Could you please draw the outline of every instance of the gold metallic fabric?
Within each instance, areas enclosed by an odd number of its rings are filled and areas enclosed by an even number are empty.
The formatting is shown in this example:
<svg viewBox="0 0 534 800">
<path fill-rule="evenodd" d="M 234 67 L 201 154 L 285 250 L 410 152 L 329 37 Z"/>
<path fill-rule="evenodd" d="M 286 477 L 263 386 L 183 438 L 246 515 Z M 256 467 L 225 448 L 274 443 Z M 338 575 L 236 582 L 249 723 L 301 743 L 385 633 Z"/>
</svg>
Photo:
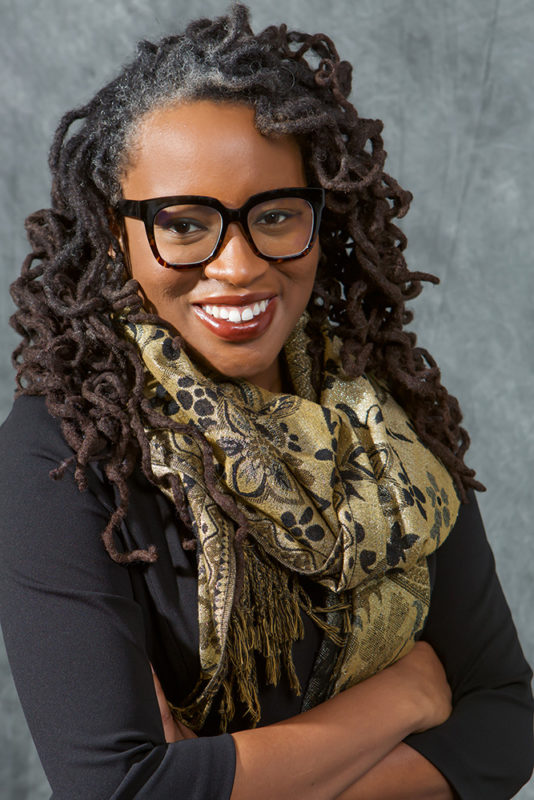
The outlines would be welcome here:
<svg viewBox="0 0 534 800">
<path fill-rule="evenodd" d="M 198 610 L 201 674 L 196 690 L 174 712 L 184 723 L 200 730 L 217 694 L 223 731 L 234 713 L 236 699 L 245 705 L 252 727 L 261 719 L 256 670 L 257 658 L 265 658 L 267 680 L 277 684 L 283 663 L 295 692 L 300 691 L 291 656 L 291 644 L 303 635 L 301 611 L 310 615 L 336 645 L 328 694 L 333 695 L 369 677 L 409 652 L 425 623 L 431 599 L 427 558 L 447 537 L 458 514 L 459 500 L 448 472 L 419 439 L 409 418 L 384 387 L 370 376 L 349 379 L 342 371 L 339 354 L 341 343 L 333 328 L 324 330 L 324 364 L 319 398 L 312 388 L 304 317 L 283 350 L 294 393 L 273 394 L 244 380 L 219 379 L 197 366 L 182 349 L 174 351 L 169 333 L 155 324 L 127 324 L 124 334 L 138 346 L 146 369 L 146 394 L 157 411 L 174 421 L 196 427 L 209 444 L 220 493 L 231 495 L 249 523 L 244 549 L 245 577 L 239 602 L 233 603 L 236 586 L 235 522 L 227 517 L 210 494 L 204 476 L 203 452 L 193 437 L 163 428 L 147 429 L 153 470 L 158 477 L 170 472 L 180 477 L 198 547 Z M 324 608 L 312 603 L 303 585 L 310 581 L 318 584 L 325 599 Z M 338 626 L 332 624 L 332 609 L 337 610 Z"/>
</svg>

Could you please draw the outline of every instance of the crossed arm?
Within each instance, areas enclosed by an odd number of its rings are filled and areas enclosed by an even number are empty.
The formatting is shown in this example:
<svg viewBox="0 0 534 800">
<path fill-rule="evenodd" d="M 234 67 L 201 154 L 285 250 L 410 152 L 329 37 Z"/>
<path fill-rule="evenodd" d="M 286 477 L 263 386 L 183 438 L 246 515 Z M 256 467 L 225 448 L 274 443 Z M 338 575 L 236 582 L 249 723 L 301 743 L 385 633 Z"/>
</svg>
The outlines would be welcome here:
<svg viewBox="0 0 534 800">
<path fill-rule="evenodd" d="M 486 541 L 476 502 L 472 500 L 461 512 L 460 524 L 439 551 L 430 613 L 425 630 L 425 638 L 434 648 L 453 689 L 453 712 L 444 724 L 429 723 L 425 733 L 406 735 L 399 717 L 398 697 L 409 692 L 410 670 L 405 670 L 403 677 L 408 682 L 400 693 L 395 689 L 390 696 L 378 675 L 358 687 L 360 694 L 345 692 L 340 697 L 338 729 L 335 723 L 336 714 L 325 704 L 312 712 L 324 713 L 325 728 L 311 726 L 312 734 L 306 741 L 304 762 L 312 769 L 319 764 L 323 754 L 333 752 L 342 759 L 343 748 L 354 744 L 355 750 L 348 756 L 352 771 L 349 776 L 335 761 L 332 783 L 339 782 L 331 794 L 317 795 L 342 800 L 409 800 L 460 797 L 464 800 L 477 800 L 481 797 L 508 800 L 529 778 L 533 760 L 531 672 L 523 657 L 514 626 L 495 572 L 494 559 Z M 251 735 L 248 742 L 242 732 L 234 736 L 237 752 L 237 765 L 234 786 L 235 797 L 241 800 L 241 776 L 254 772 L 255 756 Z M 281 738 L 282 762 L 286 756 L 291 774 L 300 754 L 289 735 L 284 747 Z M 367 712 L 372 731 L 364 736 L 363 748 L 357 737 Z M 367 693 L 373 686 L 380 689 L 379 705 L 372 703 L 366 707 Z M 387 672 L 397 674 L 410 665 L 412 654 Z M 292 799 L 309 796 L 295 789 L 286 795 Z M 304 714 L 297 719 L 303 727 L 313 720 Z M 297 718 L 287 721 L 287 731 L 296 730 Z M 258 735 L 258 763 L 263 763 Z M 252 796 L 258 800 L 263 796 L 259 788 Z M 445 776 L 434 764 L 444 769 Z"/>
<path fill-rule="evenodd" d="M 192 800 L 262 798 L 349 800 L 453 797 L 439 766 L 462 800 L 503 800 L 512 796 L 528 778 L 532 767 L 532 700 L 529 686 L 530 676 L 496 574 L 474 502 L 461 509 L 462 522 L 439 550 L 430 613 L 424 633 L 429 646 L 423 668 L 423 644 L 395 666 L 307 712 L 257 730 L 201 738 L 165 739 L 149 667 L 147 639 L 154 617 L 145 623 L 142 607 L 132 592 L 132 581 L 143 574 L 112 563 L 99 540 L 110 509 L 104 485 L 80 494 L 70 474 L 54 485 L 47 473 L 70 454 L 40 398 L 19 398 L 16 412 L 0 433 L 0 545 L 0 604 L 6 645 L 20 697 L 43 764 L 57 798 L 165 800 L 181 795 Z M 137 505 L 137 533 L 165 550 L 164 525 L 150 487 L 138 482 L 130 496 Z M 442 663 L 453 692 L 453 712 L 443 724 L 429 710 L 427 690 L 420 698 L 421 682 L 412 680 L 419 668 L 438 679 Z M 153 636 L 165 636 L 167 615 L 180 618 L 171 592 Z M 187 647 L 177 650 L 174 635 L 164 639 L 177 670 Z M 162 559 L 156 570 L 169 570 L 169 580 L 155 587 L 176 587 L 174 568 Z M 180 593 L 186 594 L 189 583 L 181 564 Z M 164 681 L 172 689 L 173 670 Z"/>
<path fill-rule="evenodd" d="M 454 794 L 447 780 L 427 759 L 401 741 L 407 734 L 436 726 L 447 719 L 451 710 L 451 694 L 442 666 L 430 645 L 419 641 L 408 656 L 376 676 L 305 713 L 266 727 L 233 734 L 237 754 L 236 771 L 231 800 L 260 800 L 305 798 L 309 800 L 408 800 L 451 800 Z M 166 741 L 170 743 L 196 736 L 184 726 L 175 722 L 169 711 L 162 688 L 154 674 L 154 680 Z"/>
</svg>

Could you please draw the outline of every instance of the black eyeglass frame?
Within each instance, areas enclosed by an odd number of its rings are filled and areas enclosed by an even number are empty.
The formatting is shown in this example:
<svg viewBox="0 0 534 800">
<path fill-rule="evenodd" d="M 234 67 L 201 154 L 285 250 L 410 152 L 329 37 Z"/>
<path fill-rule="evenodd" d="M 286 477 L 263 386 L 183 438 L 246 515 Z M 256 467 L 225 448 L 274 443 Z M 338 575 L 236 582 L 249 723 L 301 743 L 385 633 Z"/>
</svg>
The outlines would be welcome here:
<svg viewBox="0 0 534 800">
<path fill-rule="evenodd" d="M 196 268 L 206 265 L 216 258 L 222 246 L 229 225 L 234 222 L 239 224 L 248 243 L 255 255 L 275 264 L 303 257 L 309 253 L 313 246 L 318 232 L 325 203 L 325 189 L 316 187 L 292 187 L 263 192 L 253 195 L 238 209 L 229 208 L 215 198 L 207 196 L 185 195 L 161 197 L 138 201 L 123 199 L 117 203 L 116 208 L 122 216 L 138 219 L 144 222 L 147 238 L 154 257 L 161 266 L 178 270 Z M 219 237 L 210 255 L 203 260 L 187 264 L 173 264 L 166 261 L 160 255 L 156 244 L 154 232 L 154 220 L 158 213 L 167 206 L 189 204 L 208 206 L 220 212 L 222 222 Z M 298 253 L 282 257 L 273 257 L 263 254 L 255 244 L 248 226 L 247 215 L 251 208 L 259 204 L 279 197 L 296 197 L 305 199 L 311 206 L 313 213 L 312 231 L 306 247 Z"/>
</svg>

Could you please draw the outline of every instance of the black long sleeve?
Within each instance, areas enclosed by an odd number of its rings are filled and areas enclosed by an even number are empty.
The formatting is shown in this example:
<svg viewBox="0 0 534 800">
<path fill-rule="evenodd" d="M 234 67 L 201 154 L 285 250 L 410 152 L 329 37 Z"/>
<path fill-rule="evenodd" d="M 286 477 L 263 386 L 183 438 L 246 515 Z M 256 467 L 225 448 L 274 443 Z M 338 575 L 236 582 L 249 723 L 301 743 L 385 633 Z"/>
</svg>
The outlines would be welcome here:
<svg viewBox="0 0 534 800">
<path fill-rule="evenodd" d="M 166 746 L 148 663 L 153 662 L 169 699 L 179 703 L 198 678 L 198 630 L 196 620 L 196 578 L 194 566 L 180 546 L 172 509 L 164 496 L 141 479 L 131 484 L 131 517 L 124 526 L 123 543 L 130 548 L 155 543 L 161 556 L 154 566 L 123 567 L 112 562 L 99 539 L 114 502 L 108 487 L 92 473 L 88 491 L 80 493 L 70 471 L 59 481 L 51 481 L 48 472 L 71 454 L 41 398 L 21 397 L 0 432 L 0 610 L 7 651 L 20 698 L 55 800 L 209 800 L 230 798 L 235 769 L 235 751 L 231 735 L 207 735 Z M 462 800 L 507 800 L 528 777 L 532 765 L 532 703 L 529 685 L 531 673 L 523 657 L 506 602 L 501 592 L 475 500 L 461 507 L 459 519 L 445 544 L 429 560 L 433 584 L 432 603 L 424 634 L 443 662 L 454 691 L 454 712 L 444 725 L 406 739 L 447 777 Z M 282 685 L 260 692 L 264 724 L 298 714 L 300 699 Z M 306 637 L 294 647 L 295 662 L 303 687 L 309 675 L 320 634 L 306 617 Z"/>
<path fill-rule="evenodd" d="M 146 632 L 141 609 L 133 596 L 129 570 L 111 561 L 99 537 L 110 515 L 90 490 L 80 493 L 70 473 L 56 483 L 49 478 L 49 471 L 70 454 L 54 421 L 47 422 L 45 404 L 37 398 L 21 398 L 1 435 L 0 486 L 1 522 L 0 597 L 1 619 L 8 655 L 20 699 L 55 800 L 172 800 L 223 800 L 231 795 L 235 766 L 235 752 L 232 736 L 201 737 L 166 745 L 146 650 Z"/>
<path fill-rule="evenodd" d="M 431 606 L 423 638 L 432 645 L 443 664 L 453 692 L 453 713 L 446 723 L 420 734 L 410 736 L 406 741 L 434 764 L 448 779 L 462 800 L 509 800 L 530 777 L 534 758 L 532 718 L 531 671 L 524 658 L 509 609 L 496 574 L 494 558 L 487 541 L 475 497 L 471 494 L 469 503 L 461 508 L 459 520 L 446 541 L 436 553 Z"/>
</svg>

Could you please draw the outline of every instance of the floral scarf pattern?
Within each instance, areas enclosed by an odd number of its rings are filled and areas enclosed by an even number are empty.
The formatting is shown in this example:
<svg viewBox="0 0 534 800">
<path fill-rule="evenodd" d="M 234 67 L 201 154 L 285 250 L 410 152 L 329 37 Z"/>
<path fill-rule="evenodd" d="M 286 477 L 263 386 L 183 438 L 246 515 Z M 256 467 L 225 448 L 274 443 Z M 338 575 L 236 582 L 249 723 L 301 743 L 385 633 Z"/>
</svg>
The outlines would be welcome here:
<svg viewBox="0 0 534 800">
<path fill-rule="evenodd" d="M 153 471 L 158 477 L 170 472 L 180 477 L 197 543 L 199 641 L 201 673 L 196 689 L 174 712 L 186 724 L 199 731 L 219 692 L 222 731 L 234 714 L 236 697 L 246 705 L 252 726 L 262 717 L 257 695 L 256 656 L 265 657 L 267 681 L 277 683 L 283 663 L 295 692 L 301 693 L 291 657 L 291 644 L 303 635 L 301 611 L 309 614 L 323 629 L 331 647 L 327 668 L 317 662 L 304 703 L 306 708 L 378 672 L 408 652 L 423 627 L 431 600 L 427 558 L 449 535 L 460 505 L 449 473 L 419 439 L 408 417 L 382 385 L 369 377 L 347 378 L 340 367 L 340 340 L 331 329 L 324 330 L 324 367 L 319 398 L 312 388 L 304 317 L 286 344 L 284 353 L 294 393 L 273 394 L 241 379 L 218 381 L 197 367 L 183 350 L 174 350 L 168 332 L 154 324 L 125 324 L 124 335 L 138 346 L 146 369 L 145 393 L 157 411 L 175 421 L 195 426 L 210 444 L 220 492 L 231 495 L 249 523 L 245 547 L 245 579 L 238 603 L 233 603 L 236 588 L 235 525 L 209 494 L 204 477 L 202 452 L 194 438 L 164 428 L 148 430 Z M 322 587 L 324 606 L 314 606 L 302 585 L 309 580 Z"/>
</svg>

